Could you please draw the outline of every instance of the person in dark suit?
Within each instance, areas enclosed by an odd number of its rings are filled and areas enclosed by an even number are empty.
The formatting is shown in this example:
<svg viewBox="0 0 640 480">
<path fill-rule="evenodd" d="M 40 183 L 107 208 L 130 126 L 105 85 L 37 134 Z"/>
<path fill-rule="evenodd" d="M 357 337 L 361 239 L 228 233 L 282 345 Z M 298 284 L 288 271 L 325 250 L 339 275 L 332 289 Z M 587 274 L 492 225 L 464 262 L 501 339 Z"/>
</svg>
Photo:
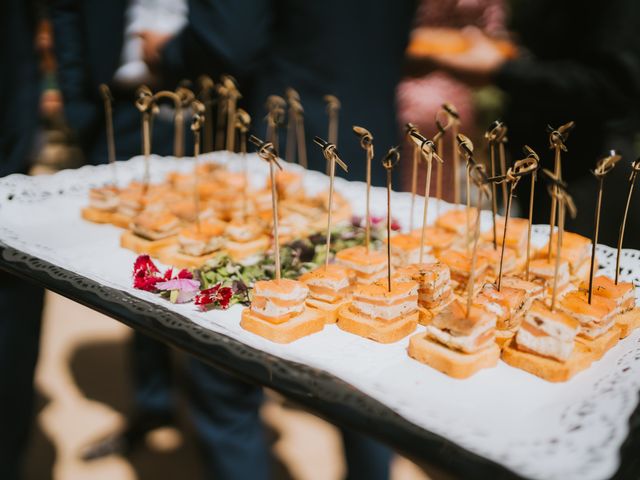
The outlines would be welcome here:
<svg viewBox="0 0 640 480">
<path fill-rule="evenodd" d="M 575 127 L 566 141 L 568 152 L 563 154 L 563 176 L 578 207 L 578 215 L 575 220 L 568 219 L 567 227 L 589 237 L 593 230 L 593 214 L 596 202 L 597 182 L 590 172 L 600 157 L 613 148 L 623 155 L 623 161 L 607 176 L 599 241 L 614 247 L 617 243 L 618 229 L 625 204 L 629 166 L 638 153 L 634 144 L 639 128 L 640 72 L 640 40 L 637 34 L 640 24 L 640 3 L 633 0 L 613 0 L 606 2 L 571 0 L 556 2 L 549 0 L 520 0 L 513 3 L 512 27 L 521 45 L 519 58 L 506 60 L 489 40 L 476 30 L 468 34 L 472 47 L 467 53 L 456 56 L 442 55 L 434 58 L 436 65 L 450 71 L 473 84 L 494 83 L 507 93 L 508 100 L 505 120 L 508 126 L 512 158 L 521 158 L 523 145 L 528 144 L 540 154 L 544 167 L 553 169 L 553 152 L 549 150 L 546 125 L 557 127 L 571 120 L 575 121 Z M 548 222 L 551 203 L 543 182 L 539 182 L 536 203 L 535 222 Z M 640 223 L 638 215 L 630 215 L 624 245 L 634 248 L 640 248 Z M 640 196 L 635 195 L 632 212 L 640 210 Z M 528 200 L 527 186 L 523 184 L 519 197 Z"/>
<path fill-rule="evenodd" d="M 0 272 L 0 365 L 6 366 L 0 376 L 0 479 L 13 480 L 21 477 L 22 463 L 33 414 L 33 377 L 38 355 L 40 330 L 44 293 L 43 289 L 4 272 Z M 13 47 L 0 49 L 0 177 L 14 173 L 28 173 L 28 161 L 38 120 L 39 76 L 34 44 L 35 22 L 35 9 L 33 3 L 22 0 L 8 0 L 0 3 L 0 41 L 3 46 L 11 45 Z"/>
<path fill-rule="evenodd" d="M 259 119 L 264 117 L 264 101 L 269 94 L 283 94 L 287 87 L 292 87 L 299 92 L 305 111 L 305 125 L 310 168 L 325 171 L 325 161 L 318 147 L 313 144 L 313 136 L 327 137 L 327 116 L 323 95 L 332 94 L 341 100 L 338 140 L 338 150 L 349 166 L 348 179 L 363 180 L 365 175 L 364 155 L 351 130 L 352 125 L 361 125 L 372 132 L 378 155 L 399 143 L 399 130 L 396 119 L 395 89 L 401 77 L 405 49 L 415 6 L 413 1 L 378 0 L 370 2 L 331 0 L 320 2 L 301 2 L 293 0 L 245 0 L 225 1 L 203 0 L 189 2 L 189 23 L 179 34 L 174 36 L 146 32 L 147 60 L 169 76 L 229 73 L 237 78 L 245 98 L 244 105 L 254 120 L 253 131 L 264 132 Z M 373 179 L 375 184 L 384 185 L 384 169 L 375 164 Z"/>
<path fill-rule="evenodd" d="M 405 49 L 415 5 L 410 1 L 379 0 L 367 2 L 332 0 L 320 2 L 301 2 L 290 0 L 203 0 L 189 2 L 189 22 L 177 35 L 166 35 L 151 31 L 143 32 L 145 58 L 151 67 L 157 69 L 170 78 L 227 73 L 235 76 L 245 97 L 244 106 L 254 119 L 254 132 L 263 131 L 257 119 L 264 118 L 264 100 L 271 94 L 282 94 L 288 86 L 297 89 L 304 106 L 310 169 L 325 170 L 325 161 L 319 149 L 312 142 L 314 135 L 327 138 L 327 116 L 323 95 L 332 94 L 341 100 L 338 140 L 338 151 L 349 166 L 348 179 L 363 180 L 365 175 L 364 154 L 351 130 L 353 125 L 361 125 L 372 132 L 379 156 L 400 141 L 394 99 L 396 86 L 400 79 Z M 342 429 L 349 479 L 388 479 L 391 452 L 380 444 L 354 431 Z M 384 184 L 385 170 L 376 164 L 373 170 L 373 184 Z M 224 453 L 211 451 L 207 455 L 214 465 Z M 210 433 L 214 440 L 218 432 L 211 429 Z"/>
</svg>

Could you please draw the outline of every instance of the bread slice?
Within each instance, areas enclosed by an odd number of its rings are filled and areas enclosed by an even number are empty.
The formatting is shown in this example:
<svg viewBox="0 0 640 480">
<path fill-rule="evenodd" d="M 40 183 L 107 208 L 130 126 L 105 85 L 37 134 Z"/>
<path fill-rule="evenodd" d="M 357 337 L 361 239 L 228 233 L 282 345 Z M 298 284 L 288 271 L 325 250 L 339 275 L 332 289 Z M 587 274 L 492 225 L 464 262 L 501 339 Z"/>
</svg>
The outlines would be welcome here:
<svg viewBox="0 0 640 480">
<path fill-rule="evenodd" d="M 128 229 L 133 219 L 132 217 L 123 214 L 119 212 L 111 213 L 111 223 L 116 227 Z"/>
<path fill-rule="evenodd" d="M 120 238 L 120 247 L 131 250 L 138 254 L 148 254 L 155 257 L 160 253 L 160 251 L 176 243 L 178 237 L 175 235 L 165 238 L 157 240 L 148 240 L 141 237 L 128 230 L 123 232 Z"/>
<path fill-rule="evenodd" d="M 306 306 L 310 309 L 314 309 L 321 313 L 324 317 L 324 322 L 327 324 L 336 323 L 338 316 L 338 312 L 340 308 L 350 303 L 350 299 L 344 299 L 335 303 L 330 303 L 315 299 L 311 298 L 307 298 L 306 302 Z"/>
<path fill-rule="evenodd" d="M 103 224 L 108 224 L 113 223 L 116 213 L 98 209 L 90 206 L 81 209 L 81 217 L 86 220 L 94 223 Z"/>
<path fill-rule="evenodd" d="M 261 319 L 254 315 L 249 308 L 245 308 L 242 313 L 240 326 L 246 330 L 276 343 L 289 343 L 322 330 L 325 324 L 323 314 L 315 309 L 305 309 L 303 313 L 285 322 L 279 324 L 275 324 Z"/>
<path fill-rule="evenodd" d="M 470 377 L 482 369 L 495 367 L 500 357 L 500 350 L 496 344 L 492 344 L 487 348 L 471 354 L 464 353 L 453 350 L 429 338 L 425 333 L 422 332 L 411 337 L 409 343 L 408 352 L 409 356 L 453 378 L 462 379 Z"/>
<path fill-rule="evenodd" d="M 640 307 L 637 307 L 623 314 L 617 316 L 615 320 L 616 324 L 619 328 L 620 338 L 626 338 L 632 331 L 640 326 Z"/>
<path fill-rule="evenodd" d="M 502 348 L 502 360 L 509 365 L 523 370 L 550 382 L 563 382 L 567 381 L 581 371 L 586 369 L 590 366 L 594 359 L 593 355 L 584 344 L 576 342 L 574 349 L 568 360 L 564 362 L 530 353 L 519 350 L 516 345 L 515 339 L 513 339 Z"/>
<path fill-rule="evenodd" d="M 217 251 L 201 256 L 192 256 L 180 252 L 178 246 L 174 244 L 158 252 L 157 256 L 160 261 L 165 264 L 180 268 L 200 268 L 209 260 L 221 255 L 221 251 Z"/>
<path fill-rule="evenodd" d="M 617 344 L 620 338 L 620 330 L 618 326 L 614 324 L 608 331 L 593 339 L 586 338 L 579 334 L 576 338 L 576 343 L 582 343 L 593 355 L 595 360 L 599 360 L 609 350 Z"/>
<path fill-rule="evenodd" d="M 513 339 L 516 333 L 515 331 L 511 331 L 507 330 L 505 331 L 497 331 L 495 341 L 501 350 L 502 349 Z"/>
<path fill-rule="evenodd" d="M 430 324 L 435 314 L 433 310 L 431 310 L 418 306 L 418 323 L 421 325 L 425 326 Z"/>
<path fill-rule="evenodd" d="M 401 318 L 399 320 L 388 322 L 367 318 L 357 314 L 350 309 L 349 305 L 344 305 L 338 312 L 338 319 L 337 323 L 338 327 L 345 331 L 382 343 L 393 343 L 403 338 L 411 333 L 416 329 L 419 315 L 418 311 Z"/>
</svg>

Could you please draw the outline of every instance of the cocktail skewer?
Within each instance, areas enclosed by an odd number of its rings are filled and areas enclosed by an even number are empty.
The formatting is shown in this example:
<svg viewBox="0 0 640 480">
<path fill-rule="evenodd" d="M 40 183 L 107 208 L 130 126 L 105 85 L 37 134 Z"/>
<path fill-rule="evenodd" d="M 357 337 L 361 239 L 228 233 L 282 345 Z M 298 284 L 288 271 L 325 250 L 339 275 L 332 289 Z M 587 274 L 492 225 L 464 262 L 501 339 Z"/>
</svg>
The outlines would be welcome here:
<svg viewBox="0 0 640 480">
<path fill-rule="evenodd" d="M 617 285 L 619 280 L 620 264 L 621 253 L 627 218 L 629 210 L 635 182 L 640 172 L 640 159 L 632 163 L 632 170 L 629 179 L 629 185 L 627 199 L 622 222 L 620 228 L 618 241 L 616 261 L 615 284 Z"/>
<path fill-rule="evenodd" d="M 365 245 L 367 253 L 369 253 L 370 249 L 371 224 L 370 207 L 371 173 L 371 164 L 374 154 L 373 137 L 369 131 L 362 127 L 357 126 L 353 126 L 354 133 L 359 136 L 361 146 L 366 152 L 366 189 L 365 226 Z"/>
<path fill-rule="evenodd" d="M 408 230 L 413 231 L 414 227 L 414 221 L 415 201 L 417 186 L 417 180 L 418 166 L 420 155 L 419 146 L 413 142 L 412 157 L 411 191 L 410 221 Z M 411 134 L 418 131 L 416 126 L 412 123 L 407 123 L 405 126 L 405 133 L 408 139 L 411 141 Z"/>
<path fill-rule="evenodd" d="M 328 115 L 328 130 L 327 137 L 329 142 L 337 146 L 338 144 L 338 136 L 339 114 L 341 104 L 338 98 L 333 95 L 325 95 L 323 98 L 326 104 L 326 111 Z M 329 169 L 329 164 L 327 161 L 327 174 Z"/>
<path fill-rule="evenodd" d="M 113 114 L 112 109 L 113 97 L 109 88 L 106 84 L 101 84 L 99 88 L 104 104 L 105 118 L 108 153 L 108 159 L 112 172 L 112 182 L 114 187 L 117 187 L 116 155 L 115 150 L 115 144 L 113 124 Z"/>
<path fill-rule="evenodd" d="M 388 291 L 391 292 L 391 219 L 392 215 L 391 206 L 392 176 L 392 171 L 399 161 L 400 160 L 399 147 L 395 146 L 389 150 L 383 159 L 382 164 L 386 171 L 387 203 L 387 221 L 386 225 L 387 233 L 387 277 Z"/>
<path fill-rule="evenodd" d="M 243 188 L 242 219 L 245 224 L 247 222 L 248 208 L 248 191 L 249 183 L 248 164 L 246 156 L 247 150 L 247 135 L 251 122 L 251 118 L 247 112 L 242 109 L 238 109 L 236 113 L 236 129 L 239 133 L 240 152 L 242 157 L 243 165 L 243 177 L 244 175 Z"/>
<path fill-rule="evenodd" d="M 198 82 L 200 86 L 199 99 L 204 104 L 205 110 L 205 122 L 203 128 L 204 133 L 203 136 L 203 152 L 210 152 L 214 149 L 213 140 L 213 96 L 212 94 L 216 86 L 210 76 L 204 75 L 199 77 Z"/>
</svg>

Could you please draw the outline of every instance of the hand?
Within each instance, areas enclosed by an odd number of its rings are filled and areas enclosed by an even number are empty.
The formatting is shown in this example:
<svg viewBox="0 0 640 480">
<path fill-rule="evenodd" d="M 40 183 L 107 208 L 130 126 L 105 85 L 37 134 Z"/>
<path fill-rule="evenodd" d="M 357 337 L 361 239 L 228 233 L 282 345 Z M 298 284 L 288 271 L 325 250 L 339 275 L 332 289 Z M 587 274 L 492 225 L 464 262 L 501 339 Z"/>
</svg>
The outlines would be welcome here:
<svg viewBox="0 0 640 480">
<path fill-rule="evenodd" d="M 159 66 L 161 61 L 161 52 L 167 42 L 172 38 L 171 34 L 157 32 L 145 30 L 139 33 L 139 35 L 142 40 L 142 47 L 143 59 L 150 69 L 153 70 Z"/>
<path fill-rule="evenodd" d="M 498 48 L 495 43 L 480 30 L 474 27 L 469 27 L 462 32 L 469 43 L 471 48 L 461 53 L 455 54 L 437 54 L 430 57 L 437 67 L 451 74 L 472 85 L 485 85 L 492 82 L 492 78 L 501 66 L 506 60 L 505 55 Z"/>
</svg>

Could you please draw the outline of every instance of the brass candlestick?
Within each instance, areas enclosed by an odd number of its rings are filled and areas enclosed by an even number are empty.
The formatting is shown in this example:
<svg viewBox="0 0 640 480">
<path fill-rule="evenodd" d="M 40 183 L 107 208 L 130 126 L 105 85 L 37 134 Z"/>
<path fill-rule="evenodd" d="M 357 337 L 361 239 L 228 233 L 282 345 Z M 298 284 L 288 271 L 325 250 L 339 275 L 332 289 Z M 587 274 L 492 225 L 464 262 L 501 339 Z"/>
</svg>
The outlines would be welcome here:
<svg viewBox="0 0 640 480">
<path fill-rule="evenodd" d="M 108 161 L 111 166 L 112 174 L 112 182 L 114 187 L 117 187 L 116 161 L 115 146 L 112 110 L 113 97 L 109 88 L 106 84 L 100 84 L 99 89 L 104 102 L 105 120 L 108 151 Z"/>
<path fill-rule="evenodd" d="M 370 250 L 370 237 L 371 227 L 370 204 L 371 176 L 371 164 L 374 154 L 373 138 L 370 132 L 363 127 L 353 126 L 353 131 L 360 139 L 360 145 L 366 152 L 366 214 L 365 212 L 366 217 L 365 222 L 366 222 L 365 233 L 365 246 L 368 254 Z"/>
<path fill-rule="evenodd" d="M 142 138 L 144 161 L 143 188 L 143 195 L 146 195 L 150 180 L 150 168 L 151 138 L 151 118 L 152 112 L 155 107 L 154 97 L 151 91 L 148 87 L 143 85 L 137 89 L 136 96 L 136 108 L 140 111 L 142 119 Z"/>
<path fill-rule="evenodd" d="M 632 168 L 629 179 L 629 186 L 626 204 L 620 229 L 617 250 L 616 263 L 615 282 L 616 286 L 618 284 L 620 268 L 620 259 L 627 218 L 635 182 L 640 172 L 640 160 L 637 160 L 631 164 L 631 169 Z"/>
<path fill-rule="evenodd" d="M 228 105 L 228 100 L 229 92 L 227 87 L 223 83 L 219 83 L 215 86 L 217 95 L 216 102 L 217 109 L 216 114 L 216 125 L 215 146 L 215 150 L 219 151 L 225 149 L 225 133 L 226 129 L 225 122 L 225 118 L 227 118 L 227 114 L 226 110 Z"/>
<path fill-rule="evenodd" d="M 488 196 L 490 192 L 485 169 L 481 164 L 473 164 L 469 171 L 469 175 L 472 181 L 476 184 L 478 193 L 477 201 L 478 209 L 474 230 L 474 236 L 472 253 L 472 257 L 467 288 L 466 318 L 468 318 L 471 312 L 473 296 L 475 284 L 475 272 L 477 261 L 477 252 L 480 234 L 480 217 L 479 213 L 483 200 L 483 196 Z"/>
<path fill-rule="evenodd" d="M 277 95 L 270 95 L 267 99 L 266 104 L 267 114 L 266 118 L 267 124 L 266 136 L 268 142 L 272 143 L 278 157 L 280 153 L 279 148 L 279 138 L 278 129 L 282 124 L 284 119 L 286 103 L 284 99 Z"/>
<path fill-rule="evenodd" d="M 325 259 L 325 266 L 328 266 L 330 254 L 331 233 L 332 213 L 332 207 L 334 186 L 335 168 L 336 162 L 346 173 L 348 170 L 347 166 L 340 158 L 335 145 L 324 140 L 316 136 L 314 138 L 314 142 L 321 147 L 325 159 L 329 162 L 330 168 L 329 176 L 330 180 L 328 206 L 328 208 L 326 242 Z"/>
<path fill-rule="evenodd" d="M 203 75 L 199 77 L 198 82 L 200 86 L 200 91 L 198 96 L 205 108 L 205 121 L 203 127 L 203 152 L 211 152 L 214 146 L 213 143 L 213 94 L 215 87 L 213 80 L 208 75 Z"/>
<path fill-rule="evenodd" d="M 442 159 L 436 151 L 434 142 L 421 135 L 417 130 L 416 130 L 411 133 L 410 138 L 416 148 L 417 148 L 427 165 L 427 172 L 425 181 L 423 214 L 421 232 L 421 238 L 419 258 L 419 264 L 423 263 L 425 241 L 426 239 L 426 228 L 428 213 L 432 168 L 432 160 L 435 159 L 440 163 L 442 163 Z"/>
<path fill-rule="evenodd" d="M 247 134 L 249 130 L 251 122 L 251 118 L 247 112 L 242 109 L 237 109 L 236 116 L 235 127 L 239 134 L 240 152 L 242 156 L 243 164 L 243 177 L 244 175 L 243 192 L 242 217 L 245 224 L 247 222 L 248 208 L 248 186 L 249 182 L 248 165 L 246 156 L 247 150 Z"/>
<path fill-rule="evenodd" d="M 555 154 L 554 159 L 554 175 L 560 180 L 562 180 L 562 174 L 561 155 L 563 151 L 566 152 L 567 150 L 565 142 L 570 132 L 574 127 L 575 123 L 571 121 L 563 125 L 557 129 L 553 129 L 551 126 L 547 126 L 547 130 L 549 134 L 549 141 L 550 149 L 554 150 Z M 548 249 L 548 259 L 550 262 L 552 250 L 552 238 L 555 222 L 557 206 L 557 195 L 552 195 L 551 201 L 549 242 Z"/>
<path fill-rule="evenodd" d="M 278 202 L 276 184 L 276 168 L 282 170 L 282 166 L 278 162 L 278 156 L 276 150 L 271 142 L 264 142 L 252 134 L 249 139 L 252 143 L 258 147 L 258 156 L 269 163 L 270 172 L 272 204 L 273 224 L 274 247 L 275 267 L 275 276 L 276 280 L 280 280 L 281 276 L 280 247 L 278 229 Z"/>
<path fill-rule="evenodd" d="M 513 167 L 508 169 L 505 175 L 490 179 L 492 184 L 499 184 L 503 185 L 508 184 L 508 193 L 505 214 L 504 227 L 501 248 L 501 252 L 499 266 L 499 272 L 497 280 L 497 290 L 501 292 L 501 284 L 503 273 L 503 264 L 506 245 L 506 239 L 510 215 L 513 196 L 514 191 L 521 177 L 534 172 L 538 167 L 538 162 L 536 158 L 528 155 L 526 158 L 516 161 Z"/>
<path fill-rule="evenodd" d="M 196 218 L 196 227 L 198 232 L 201 232 L 200 215 L 200 201 L 198 177 L 198 159 L 200 151 L 201 131 L 203 125 L 205 121 L 205 105 L 199 101 L 195 100 L 191 103 L 193 114 L 191 125 L 191 130 L 194 136 L 194 203 Z"/>
<path fill-rule="evenodd" d="M 569 210 L 571 217 L 575 217 L 577 210 L 571 197 L 567 192 L 567 184 L 554 173 L 544 168 L 543 172 L 550 184 L 548 188 L 549 195 L 556 198 L 558 209 L 558 223 L 557 246 L 555 263 L 554 278 L 552 290 L 552 296 L 550 310 L 555 312 L 555 306 L 557 298 L 559 269 L 561 261 L 561 253 L 565 221 L 565 210 Z"/>
<path fill-rule="evenodd" d="M 390 149 L 383 159 L 382 164 L 386 171 L 387 185 L 387 221 L 386 225 L 387 231 L 387 275 L 388 291 L 391 292 L 391 202 L 392 180 L 392 169 L 396 166 L 400 159 L 399 147 L 396 146 Z"/>
<path fill-rule="evenodd" d="M 287 114 L 287 130 L 285 160 L 290 163 L 295 163 L 296 135 L 296 115 L 294 109 L 294 104 L 300 104 L 300 98 L 298 92 L 290 87 L 286 89 L 285 94 L 286 100 L 289 107 Z"/>
<path fill-rule="evenodd" d="M 531 172 L 530 194 L 529 203 L 527 238 L 525 273 L 525 279 L 529 282 L 530 272 L 531 242 L 532 232 L 532 226 L 535 192 L 535 187 L 537 179 L 537 171 L 540 165 L 540 159 L 536 152 L 528 146 L 524 146 L 524 151 L 529 155 L 527 156 L 536 160 L 537 164 L 536 169 Z"/>
<path fill-rule="evenodd" d="M 444 103 L 441 108 L 448 118 L 447 125 L 450 125 L 452 133 L 452 153 L 453 175 L 454 182 L 453 186 L 454 196 L 454 203 L 457 205 L 461 203 L 461 198 L 459 172 L 459 151 L 457 147 L 457 139 L 460 127 L 460 118 L 456 108 L 451 103 Z M 471 194 L 467 191 L 467 197 Z M 469 187 L 469 183 L 467 180 L 467 187 Z"/>
<path fill-rule="evenodd" d="M 326 95 L 322 98 L 326 103 L 326 110 L 328 117 L 328 142 L 338 146 L 338 134 L 339 112 L 341 104 L 337 97 L 333 95 Z M 327 162 L 327 173 L 330 165 Z"/>
<path fill-rule="evenodd" d="M 458 134 L 456 138 L 458 146 L 457 150 L 461 153 L 466 160 L 466 186 L 468 194 L 466 196 L 466 215 L 465 238 L 465 242 L 467 253 L 469 253 L 470 243 L 471 217 L 471 197 L 469 193 L 471 190 L 471 170 L 476 164 L 473 155 L 474 148 L 473 144 L 469 138 L 462 134 Z M 480 215 L 479 205 L 477 215 Z"/>
<path fill-rule="evenodd" d="M 235 78 L 230 75 L 224 75 L 220 78 L 222 83 L 226 89 L 227 93 L 226 97 L 227 103 L 226 111 L 227 117 L 226 140 L 226 150 L 233 152 L 235 151 L 235 125 L 237 102 L 242 96 L 238 90 Z"/>
<path fill-rule="evenodd" d="M 596 247 L 598 240 L 602 199 L 605 176 L 614 168 L 616 164 L 622 157 L 613 150 L 611 150 L 609 155 L 599 160 L 593 173 L 598 181 L 598 192 L 594 223 L 594 229 L 592 241 L 592 248 L 590 266 L 588 298 L 588 302 L 590 305 L 592 301 L 593 283 L 595 268 L 595 261 Z"/>
<path fill-rule="evenodd" d="M 412 166 L 411 189 L 410 223 L 409 230 L 413 232 L 414 222 L 415 199 L 417 187 L 417 175 L 418 163 L 420 156 L 419 146 L 414 143 L 412 153 Z M 412 123 L 407 123 L 405 126 L 405 133 L 408 139 L 411 141 L 411 134 L 414 132 L 418 132 L 417 127 Z"/>
</svg>

